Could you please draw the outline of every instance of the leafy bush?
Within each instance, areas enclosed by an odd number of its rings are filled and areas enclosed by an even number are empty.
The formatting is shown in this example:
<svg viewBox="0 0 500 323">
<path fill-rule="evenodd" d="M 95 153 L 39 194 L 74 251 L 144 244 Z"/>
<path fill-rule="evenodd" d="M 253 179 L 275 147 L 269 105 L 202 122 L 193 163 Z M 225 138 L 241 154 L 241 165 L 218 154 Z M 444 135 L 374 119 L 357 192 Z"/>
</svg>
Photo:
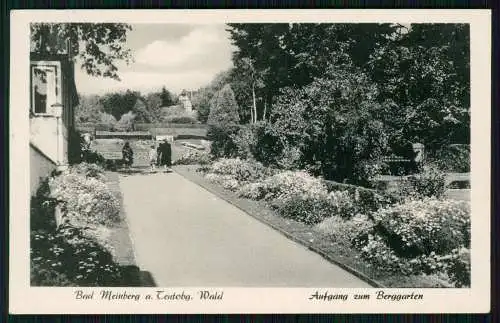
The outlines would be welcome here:
<svg viewBox="0 0 500 323">
<path fill-rule="evenodd" d="M 192 150 L 188 150 L 178 159 L 174 161 L 173 165 L 190 165 L 194 164 L 205 165 L 209 164 L 211 161 L 210 155 L 208 153 L 204 152 L 200 152 Z"/>
<path fill-rule="evenodd" d="M 400 184 L 398 195 L 418 198 L 429 197 L 442 197 L 446 190 L 446 174 L 431 166 L 424 166 L 423 171 L 418 174 L 412 175 L 404 179 Z"/>
<path fill-rule="evenodd" d="M 241 184 L 234 176 L 230 175 L 212 173 L 208 173 L 204 176 L 208 181 L 221 185 L 223 188 L 234 191 L 238 189 L 239 188 Z"/>
<path fill-rule="evenodd" d="M 379 210 L 374 216 L 377 223 L 378 234 L 387 238 L 387 243 L 402 256 L 412 257 L 433 252 L 443 255 L 461 246 L 468 246 L 470 241 L 470 206 L 468 202 L 451 200 L 441 200 L 430 198 L 425 199 L 410 201 Z"/>
<path fill-rule="evenodd" d="M 240 158 L 234 158 L 232 159 L 220 159 L 213 163 L 210 168 L 210 172 L 217 174 L 224 175 L 228 175 L 232 176 L 237 180 L 242 182 L 246 182 L 253 181 L 263 178 L 269 174 L 270 170 L 266 169 L 261 163 L 253 161 L 238 159 Z"/>
<path fill-rule="evenodd" d="M 32 278 L 32 285 L 51 286 L 69 285 L 84 286 L 115 286 L 120 284 L 121 271 L 119 266 L 114 262 L 110 253 L 104 249 L 95 241 L 84 236 L 81 229 L 67 226 L 59 228 L 55 233 L 49 233 L 42 231 L 32 231 L 31 238 L 31 250 Z"/>
<path fill-rule="evenodd" d="M 470 206 L 468 202 L 430 198 L 420 200 L 412 200 L 379 210 L 374 216 L 375 226 L 367 233 L 358 236 L 355 240 L 355 245 L 361 252 L 362 257 L 380 268 L 389 272 L 408 274 L 424 274 L 446 273 L 453 283 L 457 286 L 465 286 L 470 284 L 470 258 L 467 250 L 470 245 Z"/>
<path fill-rule="evenodd" d="M 172 116 L 166 117 L 165 116 L 164 121 L 169 123 L 188 124 L 194 124 L 198 123 L 198 120 L 195 118 L 191 116 L 186 116 L 188 115 L 184 116 Z"/>
<path fill-rule="evenodd" d="M 37 259 L 37 261 L 33 261 L 31 258 L 30 265 L 30 279 L 31 285 L 36 286 L 47 286 L 68 287 L 72 287 L 77 285 L 69 279 L 66 275 L 52 268 L 48 267 L 43 263 L 42 259 Z"/>
<path fill-rule="evenodd" d="M 435 157 L 435 161 L 437 165 L 441 170 L 449 172 L 470 172 L 470 145 L 456 144 L 458 145 L 451 145 L 441 149 L 442 150 L 438 151 Z"/>
<path fill-rule="evenodd" d="M 265 130 L 267 138 L 275 139 L 274 143 L 277 147 L 275 161 L 285 160 L 288 168 L 305 169 L 316 175 L 341 182 L 347 181 L 351 183 L 365 185 L 370 183 L 371 177 L 378 172 L 378 167 L 374 167 L 378 157 L 383 155 L 388 149 L 388 138 L 385 126 L 378 118 L 383 107 L 374 100 L 378 91 L 368 77 L 352 66 L 343 65 L 326 69 L 324 76 L 301 88 L 284 88 L 277 97 L 271 113 L 272 131 Z M 286 156 L 286 159 L 281 159 L 277 156 Z"/>
<path fill-rule="evenodd" d="M 278 198 L 287 195 L 305 194 L 316 195 L 326 195 L 327 193 L 326 187 L 320 179 L 314 177 L 303 171 L 284 171 L 267 178 L 260 183 L 253 185 L 253 189 L 257 189 L 257 185 L 261 185 L 259 189 L 265 191 L 264 198 L 270 200 Z M 240 193 L 244 193 L 245 189 Z"/>
<path fill-rule="evenodd" d="M 470 253 L 470 249 L 462 248 L 456 249 L 446 259 L 448 261 L 446 270 L 452 281 L 456 287 L 463 287 L 470 286 L 471 274 Z"/>
<path fill-rule="evenodd" d="M 240 158 L 226 159 L 223 158 L 218 160 L 209 166 L 199 170 L 205 172 L 205 178 L 212 182 L 222 185 L 225 189 L 236 190 L 249 183 L 266 177 L 273 173 L 273 170 L 264 167 L 261 163 L 253 161 L 238 159 Z"/>
<path fill-rule="evenodd" d="M 119 203 L 115 196 L 111 193 L 106 184 L 100 180 L 94 177 L 87 177 L 71 171 L 71 169 L 58 176 L 50 179 L 49 184 L 51 188 L 51 197 L 63 203 L 63 209 L 69 221 L 75 225 L 80 224 L 84 226 L 88 224 L 96 224 L 109 225 L 119 220 Z"/>
<path fill-rule="evenodd" d="M 236 145 L 233 140 L 235 134 L 237 133 L 239 121 L 238 107 L 234 97 L 234 93 L 229 85 L 226 85 L 218 92 L 213 97 L 210 104 L 210 111 L 207 122 L 208 125 L 207 138 L 212 141 L 211 155 L 212 154 L 216 157 L 231 157 L 236 155 Z"/>
<path fill-rule="evenodd" d="M 392 195 L 384 193 L 376 190 L 366 188 L 359 186 L 349 184 L 339 183 L 332 181 L 323 181 L 327 187 L 328 191 L 347 191 L 355 202 L 356 213 L 369 214 L 372 212 L 376 211 L 380 208 L 393 204 L 401 199 L 397 196 Z"/>
<path fill-rule="evenodd" d="M 301 194 L 291 194 L 274 199 L 271 203 L 271 207 L 277 211 L 279 215 L 307 224 L 316 224 L 333 215 L 334 210 L 326 197 Z"/>
<path fill-rule="evenodd" d="M 306 192 L 287 194 L 279 196 L 271 201 L 271 205 L 281 216 L 294 219 L 294 220 L 308 224 L 315 224 L 320 222 L 327 218 L 334 216 L 345 217 L 349 217 L 353 216 L 354 206 L 348 193 L 339 191 L 332 192 L 320 191 L 316 192 Z"/>
<path fill-rule="evenodd" d="M 122 115 L 115 125 L 115 130 L 120 131 L 132 131 L 134 128 L 134 123 L 136 118 L 136 114 L 132 111 L 128 111 L 128 112 Z"/>
<path fill-rule="evenodd" d="M 97 164 L 88 163 L 82 162 L 84 163 L 77 164 L 71 167 L 69 170 L 72 173 L 84 175 L 86 177 L 90 177 L 102 180 L 104 179 L 104 168 L 101 166 Z"/>
<path fill-rule="evenodd" d="M 244 185 L 239 189 L 238 193 L 240 197 L 248 198 L 254 200 L 259 200 L 264 199 L 268 191 L 266 185 L 262 182 L 254 182 L 252 183 L 248 183 Z"/>
<path fill-rule="evenodd" d="M 358 214 L 349 219 L 334 216 L 326 219 L 320 223 L 319 223 L 317 227 L 319 231 L 328 236 L 331 240 L 338 241 L 343 241 L 350 245 L 354 243 L 357 237 L 365 235 L 373 229 L 374 224 L 366 215 Z"/>
<path fill-rule="evenodd" d="M 106 131 L 115 131 L 117 124 L 117 120 L 113 115 L 106 113 L 101 113 L 100 117 L 101 121 L 96 127 L 97 130 Z"/>
<path fill-rule="evenodd" d="M 243 159 L 253 159 L 253 151 L 256 144 L 256 139 L 251 125 L 243 125 L 239 127 L 239 128 L 236 134 L 233 134 L 232 138 L 232 142 L 234 143 L 236 151 L 236 156 Z"/>
<path fill-rule="evenodd" d="M 55 229 L 57 225 L 55 219 L 55 208 L 56 202 L 52 200 L 42 197 L 32 197 L 30 203 L 30 226 L 31 230 L 36 230 L 40 229 L 47 230 L 51 230 Z"/>
</svg>

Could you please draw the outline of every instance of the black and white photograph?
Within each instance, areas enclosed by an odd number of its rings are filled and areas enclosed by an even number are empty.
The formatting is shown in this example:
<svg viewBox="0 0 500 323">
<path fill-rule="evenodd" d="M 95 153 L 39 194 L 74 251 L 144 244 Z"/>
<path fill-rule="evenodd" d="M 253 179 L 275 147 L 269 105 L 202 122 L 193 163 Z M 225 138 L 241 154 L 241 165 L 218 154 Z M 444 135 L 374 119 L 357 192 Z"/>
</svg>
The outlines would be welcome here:
<svg viewBox="0 0 500 323">
<path fill-rule="evenodd" d="M 97 301 L 140 302 L 140 291 L 151 290 L 152 300 L 227 302 L 232 289 L 302 289 L 303 302 L 325 306 L 358 298 L 366 300 L 348 305 L 363 311 L 363 304 L 380 300 L 408 300 L 416 304 L 425 297 L 423 290 L 437 293 L 474 291 L 473 273 L 489 280 L 489 262 L 474 262 L 472 256 L 489 261 L 489 254 L 479 255 L 484 249 L 471 227 L 489 225 L 489 146 L 481 153 L 472 142 L 487 144 L 488 137 L 473 136 L 471 121 L 479 112 L 488 129 L 490 105 L 475 106 L 472 96 L 472 24 L 464 19 L 450 22 L 395 19 L 391 21 L 311 21 L 243 19 L 206 21 L 196 19 L 143 21 L 108 18 L 96 21 L 92 20 L 29 19 L 29 55 L 18 62 L 28 74 L 17 96 L 23 96 L 25 122 L 29 142 L 13 144 L 29 146 L 29 160 L 24 160 L 29 186 L 27 215 L 17 214 L 29 230 L 23 271 L 30 289 L 65 287 L 68 301 Z M 473 214 L 473 203 L 485 204 L 487 214 Z M 358 295 L 348 295 L 348 289 L 364 290 Z"/>
</svg>

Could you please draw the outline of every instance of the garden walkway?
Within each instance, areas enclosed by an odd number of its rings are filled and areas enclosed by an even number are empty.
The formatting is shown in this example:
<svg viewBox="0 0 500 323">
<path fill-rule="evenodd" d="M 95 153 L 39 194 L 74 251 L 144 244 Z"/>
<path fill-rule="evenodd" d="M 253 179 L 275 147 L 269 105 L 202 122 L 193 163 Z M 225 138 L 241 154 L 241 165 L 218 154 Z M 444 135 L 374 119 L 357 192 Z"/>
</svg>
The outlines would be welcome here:
<svg viewBox="0 0 500 323">
<path fill-rule="evenodd" d="M 150 272 L 157 286 L 166 287 L 175 286 L 277 287 L 370 287 L 367 283 L 289 239 L 230 204 L 205 190 L 176 173 L 158 173 L 152 174 L 120 175 L 120 183 L 131 236 L 134 246 L 137 265 L 143 270 Z"/>
</svg>

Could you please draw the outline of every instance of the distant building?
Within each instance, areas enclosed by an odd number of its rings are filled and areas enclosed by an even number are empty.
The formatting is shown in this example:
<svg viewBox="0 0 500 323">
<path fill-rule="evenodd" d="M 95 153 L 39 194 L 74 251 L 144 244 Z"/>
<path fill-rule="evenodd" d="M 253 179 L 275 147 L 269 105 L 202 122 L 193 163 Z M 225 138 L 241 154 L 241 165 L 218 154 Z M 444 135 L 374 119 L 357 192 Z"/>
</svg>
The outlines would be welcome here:
<svg viewBox="0 0 500 323">
<path fill-rule="evenodd" d="M 189 92 L 185 90 L 183 90 L 179 96 L 179 101 L 187 113 L 191 114 L 193 111 L 193 109 L 191 101 L 191 92 Z"/>
<path fill-rule="evenodd" d="M 30 183 L 31 195 L 35 193 L 41 179 L 48 176 L 54 169 L 67 167 L 69 163 L 69 154 L 70 140 L 79 140 L 73 136 L 75 124 L 74 109 L 78 104 L 78 97 L 74 77 L 74 62 L 66 55 L 40 55 L 33 53 L 30 56 L 30 157 Z"/>
</svg>

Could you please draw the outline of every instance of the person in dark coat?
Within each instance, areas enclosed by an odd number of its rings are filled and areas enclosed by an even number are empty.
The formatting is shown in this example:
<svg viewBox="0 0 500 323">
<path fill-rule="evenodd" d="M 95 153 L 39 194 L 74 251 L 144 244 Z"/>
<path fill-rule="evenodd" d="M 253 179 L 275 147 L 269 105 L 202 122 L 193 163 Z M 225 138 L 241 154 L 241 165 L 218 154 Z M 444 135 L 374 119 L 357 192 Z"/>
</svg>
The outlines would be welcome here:
<svg viewBox="0 0 500 323">
<path fill-rule="evenodd" d="M 171 166 L 171 146 L 169 142 L 165 140 L 160 143 L 160 144 L 158 148 L 159 164 L 165 168 L 166 168 Z"/>
<path fill-rule="evenodd" d="M 124 161 L 124 164 L 129 167 L 133 164 L 133 151 L 131 147 L 130 146 L 129 142 L 125 142 L 125 143 L 122 149 L 122 157 Z"/>
</svg>

